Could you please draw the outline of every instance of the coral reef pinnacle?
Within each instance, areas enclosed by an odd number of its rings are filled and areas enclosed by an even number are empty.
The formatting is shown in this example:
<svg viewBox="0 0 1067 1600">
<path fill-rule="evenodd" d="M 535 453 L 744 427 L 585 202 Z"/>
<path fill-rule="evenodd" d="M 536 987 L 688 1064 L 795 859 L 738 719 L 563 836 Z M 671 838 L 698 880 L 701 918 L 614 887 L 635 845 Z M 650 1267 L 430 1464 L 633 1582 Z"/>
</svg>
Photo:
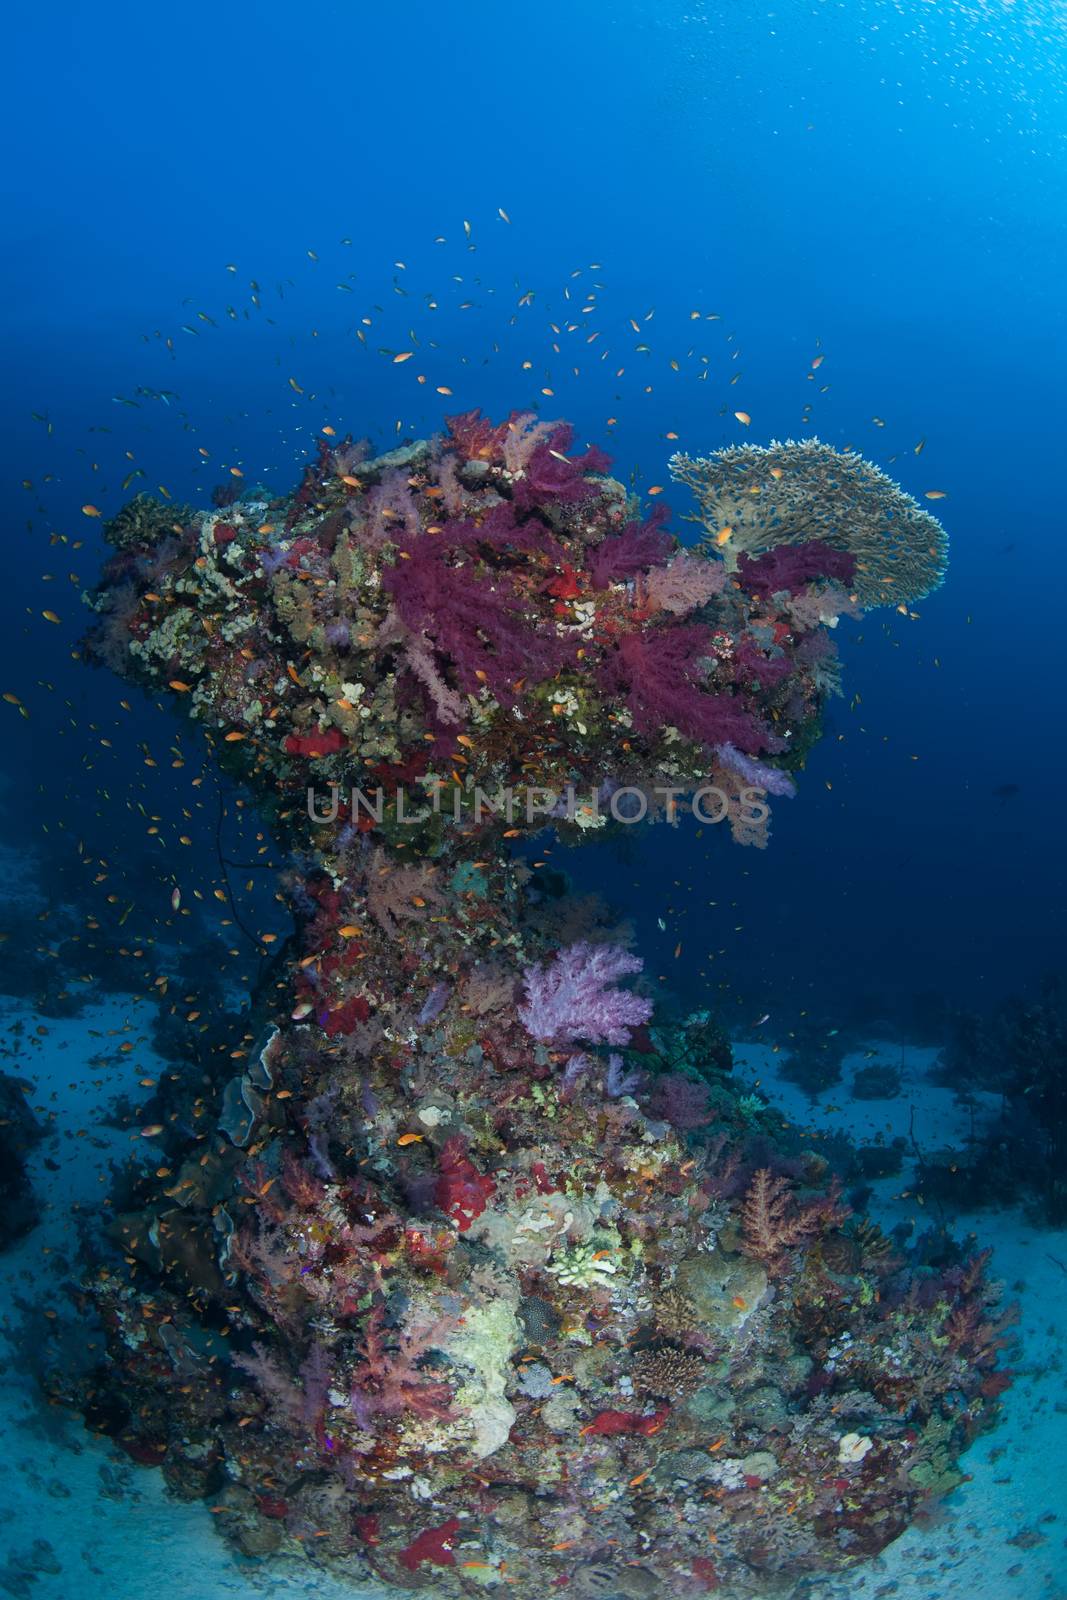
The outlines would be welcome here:
<svg viewBox="0 0 1067 1600">
<path fill-rule="evenodd" d="M 656 517 L 643 522 L 597 450 L 573 456 L 569 429 L 522 414 L 499 426 L 468 412 L 444 436 L 371 461 L 353 444 L 324 445 L 292 496 L 243 500 L 137 543 L 128 518 L 97 592 L 89 654 L 155 690 L 167 688 L 298 856 L 285 885 L 297 932 L 260 996 L 261 1040 L 240 1064 L 210 1062 L 163 1118 L 167 1178 L 142 1174 L 85 1286 L 107 1335 L 107 1359 L 75 1396 L 90 1420 L 184 1495 L 209 1498 L 220 1531 L 248 1556 L 298 1550 L 342 1575 L 459 1597 L 500 1582 L 520 1600 L 550 1595 L 777 1594 L 786 1578 L 846 1566 L 883 1548 L 955 1474 L 959 1451 L 995 1414 L 1001 1329 L 982 1260 L 930 1266 L 871 1248 L 815 1161 L 734 1088 L 707 1014 L 652 1031 L 640 963 L 593 914 L 582 918 L 513 841 L 548 825 L 570 839 L 689 803 L 714 808 L 742 843 L 765 843 L 766 793 L 789 796 L 836 678 L 826 623 L 849 610 L 849 567 L 817 539 L 780 587 L 681 549 Z M 309 786 L 335 801 L 308 809 Z"/>
</svg>

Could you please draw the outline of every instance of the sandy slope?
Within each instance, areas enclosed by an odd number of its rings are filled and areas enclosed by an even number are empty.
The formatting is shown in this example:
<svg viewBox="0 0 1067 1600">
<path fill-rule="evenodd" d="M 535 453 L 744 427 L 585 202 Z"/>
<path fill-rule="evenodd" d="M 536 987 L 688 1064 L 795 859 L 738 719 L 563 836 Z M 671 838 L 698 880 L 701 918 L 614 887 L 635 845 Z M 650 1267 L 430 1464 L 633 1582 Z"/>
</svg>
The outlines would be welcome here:
<svg viewBox="0 0 1067 1600">
<path fill-rule="evenodd" d="M 86 1435 L 64 1414 L 42 1409 L 6 1347 L 0 1405 L 0 1593 L 36 1600 L 138 1600 L 315 1595 L 327 1600 L 354 1596 L 297 1562 L 260 1567 L 233 1557 L 215 1536 L 206 1506 L 178 1504 L 166 1495 L 159 1474 L 134 1467 L 120 1453 Z M 914 1529 L 859 1575 L 802 1588 L 812 1600 L 869 1600 L 888 1595 L 913 1600 L 1067 1600 L 1067 1402 L 1062 1379 L 1064 1306 L 1067 1301 L 1067 1236 L 1033 1230 L 1012 1213 L 964 1220 L 995 1246 L 997 1271 L 1021 1302 L 1023 1335 L 1017 1382 L 1005 1397 L 1005 1423 L 972 1451 L 967 1463 L 974 1478 L 956 1493 L 931 1526 Z M 15 1298 L 46 1306 L 75 1244 L 71 1207 L 95 1208 L 106 1191 L 107 1165 L 129 1149 L 128 1137 L 100 1126 L 100 1108 L 119 1093 L 137 1094 L 137 1080 L 161 1069 L 143 1034 L 151 1015 L 120 998 L 86 1012 L 81 1020 L 41 1023 L 12 1006 L 0 1013 L 0 1036 L 6 1047 L 5 1066 L 37 1084 L 33 1102 L 55 1130 L 33 1162 L 48 1212 L 38 1231 L 0 1261 L 0 1285 L 6 1326 L 17 1320 Z M 738 1061 L 763 1094 L 814 1133 L 844 1126 L 864 1139 L 908 1133 L 913 1106 L 918 1142 L 945 1143 L 958 1119 L 949 1094 L 924 1082 L 929 1053 L 905 1052 L 905 1092 L 893 1102 L 852 1102 L 845 1083 L 813 1110 L 804 1096 L 775 1076 L 776 1059 L 766 1047 L 741 1046 Z M 878 1206 L 889 1223 L 913 1215 L 921 1227 L 926 1220 L 899 1179 L 878 1183 Z M 899 1065 L 899 1046 L 884 1053 Z"/>
</svg>

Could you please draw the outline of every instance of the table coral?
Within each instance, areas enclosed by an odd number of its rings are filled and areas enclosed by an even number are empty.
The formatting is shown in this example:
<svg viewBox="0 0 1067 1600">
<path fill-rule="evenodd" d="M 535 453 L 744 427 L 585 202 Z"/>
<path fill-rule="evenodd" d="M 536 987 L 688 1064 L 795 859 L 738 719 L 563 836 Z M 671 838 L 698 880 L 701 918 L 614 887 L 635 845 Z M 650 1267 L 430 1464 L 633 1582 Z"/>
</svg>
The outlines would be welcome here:
<svg viewBox="0 0 1067 1600">
<path fill-rule="evenodd" d="M 710 547 L 721 552 L 728 565 L 746 571 L 748 581 L 759 593 L 802 588 L 814 574 L 850 585 L 864 606 L 902 603 L 923 597 L 942 583 L 947 565 L 948 539 L 942 524 L 877 467 L 852 450 L 841 451 L 816 439 L 728 447 L 701 459 L 678 453 L 670 461 L 673 476 L 693 490 Z M 817 545 L 824 545 L 821 563 Z"/>
</svg>

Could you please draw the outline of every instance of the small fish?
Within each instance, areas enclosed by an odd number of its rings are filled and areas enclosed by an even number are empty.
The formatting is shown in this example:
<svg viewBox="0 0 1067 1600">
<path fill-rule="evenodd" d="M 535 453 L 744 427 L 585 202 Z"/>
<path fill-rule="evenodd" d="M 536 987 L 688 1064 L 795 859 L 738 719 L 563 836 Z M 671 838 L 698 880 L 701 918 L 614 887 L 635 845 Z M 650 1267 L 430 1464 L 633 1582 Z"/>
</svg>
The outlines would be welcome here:
<svg viewBox="0 0 1067 1600">
<path fill-rule="evenodd" d="M 175 887 L 170 898 L 171 909 L 176 912 L 180 909 L 181 903 L 181 892 L 179 888 Z"/>
<path fill-rule="evenodd" d="M 749 413 L 742 411 L 735 411 L 734 416 L 742 425 L 747 426 L 751 424 L 751 417 Z"/>
<path fill-rule="evenodd" d="M 99 518 L 101 515 L 99 508 L 92 504 L 84 504 L 81 509 L 84 516 L 91 518 Z"/>
<path fill-rule="evenodd" d="M 423 1142 L 425 1138 L 424 1134 L 408 1132 L 400 1136 L 397 1140 L 398 1146 L 404 1147 L 419 1142 Z"/>
<path fill-rule="evenodd" d="M 924 492 L 924 497 L 930 500 L 939 500 L 947 497 L 947 491 L 934 489 L 936 490 L 929 490 Z"/>
</svg>

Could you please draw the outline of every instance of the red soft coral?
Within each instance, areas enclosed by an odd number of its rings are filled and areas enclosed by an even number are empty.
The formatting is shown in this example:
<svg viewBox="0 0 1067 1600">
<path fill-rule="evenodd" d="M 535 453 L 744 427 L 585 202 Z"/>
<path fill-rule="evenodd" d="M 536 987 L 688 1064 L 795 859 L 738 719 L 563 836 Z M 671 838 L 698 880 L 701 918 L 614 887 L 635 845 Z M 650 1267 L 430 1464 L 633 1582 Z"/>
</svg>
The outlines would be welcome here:
<svg viewBox="0 0 1067 1600">
<path fill-rule="evenodd" d="M 445 1142 L 441 1152 L 434 1195 L 435 1204 L 454 1220 L 459 1230 L 465 1232 L 485 1210 L 488 1199 L 495 1193 L 495 1185 L 492 1179 L 480 1173 L 467 1156 L 465 1142 L 461 1135 L 453 1135 Z"/>
<path fill-rule="evenodd" d="M 388 1349 L 384 1307 L 380 1302 L 372 1309 L 365 1331 L 363 1358 L 351 1373 L 351 1401 L 353 1412 L 361 1426 L 373 1431 L 375 1418 L 396 1416 L 411 1413 L 425 1420 L 447 1421 L 453 1416 L 449 1405 L 454 1395 L 448 1385 L 420 1372 L 418 1361 L 442 1341 L 457 1325 L 456 1318 L 442 1318 L 420 1333 L 404 1332 L 390 1337 L 396 1340 L 395 1348 Z"/>
<path fill-rule="evenodd" d="M 465 459 L 498 462 L 503 459 L 503 445 L 510 431 L 512 419 L 519 414 L 513 412 L 507 421 L 496 426 L 483 416 L 480 408 L 475 408 L 466 412 L 446 417 L 445 421 L 449 436 L 448 441 Z"/>
<path fill-rule="evenodd" d="M 452 1544 L 460 1528 L 459 1518 L 452 1518 L 437 1527 L 425 1529 L 417 1535 L 414 1541 L 399 1554 L 399 1561 L 408 1571 L 415 1571 L 424 1561 L 440 1566 L 455 1566 L 455 1558 L 452 1551 Z"/>
<path fill-rule="evenodd" d="M 345 748 L 347 741 L 342 731 L 334 726 L 324 730 L 316 730 L 307 734 L 291 734 L 285 738 L 284 747 L 287 753 L 312 758 L 317 758 L 336 753 Z"/>
</svg>

